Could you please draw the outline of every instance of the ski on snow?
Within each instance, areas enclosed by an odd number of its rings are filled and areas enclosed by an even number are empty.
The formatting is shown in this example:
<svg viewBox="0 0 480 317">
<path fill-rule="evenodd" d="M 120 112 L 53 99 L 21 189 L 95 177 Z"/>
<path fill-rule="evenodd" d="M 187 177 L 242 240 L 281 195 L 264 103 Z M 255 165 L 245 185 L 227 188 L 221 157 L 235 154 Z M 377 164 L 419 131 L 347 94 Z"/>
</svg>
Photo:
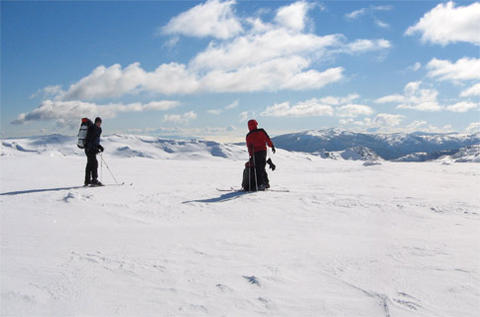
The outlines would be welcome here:
<svg viewBox="0 0 480 317">
<path fill-rule="evenodd" d="M 254 191 L 246 191 L 240 188 L 241 189 L 237 188 L 230 187 L 232 188 L 228 189 L 217 188 L 218 191 L 225 192 L 234 192 L 238 191 L 239 192 L 256 192 Z M 264 190 L 264 191 L 277 192 L 290 192 L 289 190 L 285 189 L 271 189 L 269 188 Z"/>
</svg>

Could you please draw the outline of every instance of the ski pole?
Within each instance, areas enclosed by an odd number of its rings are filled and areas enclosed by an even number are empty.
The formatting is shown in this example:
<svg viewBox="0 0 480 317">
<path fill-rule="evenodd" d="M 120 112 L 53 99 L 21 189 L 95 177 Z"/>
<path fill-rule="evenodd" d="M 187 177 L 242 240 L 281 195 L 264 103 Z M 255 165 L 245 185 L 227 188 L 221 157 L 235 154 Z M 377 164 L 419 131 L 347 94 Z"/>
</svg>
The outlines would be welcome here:
<svg viewBox="0 0 480 317">
<path fill-rule="evenodd" d="M 255 157 L 254 146 L 252 143 L 252 155 L 253 159 L 254 171 L 255 179 L 256 191 L 258 191 L 258 184 L 257 175 L 256 166 Z"/>
<path fill-rule="evenodd" d="M 104 155 L 100 154 L 101 160 L 104 164 L 105 162 L 105 167 L 106 165 L 107 169 L 110 173 L 112 177 L 117 185 L 119 184 L 116 179 L 109 167 L 105 160 L 104 161 L 103 156 Z"/>
<path fill-rule="evenodd" d="M 251 161 L 249 157 L 248 172 L 248 178 L 249 184 L 248 191 L 251 191 L 251 170 L 250 161 Z"/>
</svg>

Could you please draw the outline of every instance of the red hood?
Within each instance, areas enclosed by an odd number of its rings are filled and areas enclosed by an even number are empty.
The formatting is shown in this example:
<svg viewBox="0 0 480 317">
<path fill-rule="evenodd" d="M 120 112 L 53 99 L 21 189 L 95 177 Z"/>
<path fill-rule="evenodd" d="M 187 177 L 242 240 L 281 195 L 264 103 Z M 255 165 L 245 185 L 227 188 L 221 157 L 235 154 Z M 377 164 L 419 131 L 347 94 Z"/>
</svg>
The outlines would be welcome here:
<svg viewBox="0 0 480 317">
<path fill-rule="evenodd" d="M 258 125 L 257 121 L 253 119 L 248 121 L 248 125 L 249 131 L 251 131 L 257 129 Z"/>
</svg>

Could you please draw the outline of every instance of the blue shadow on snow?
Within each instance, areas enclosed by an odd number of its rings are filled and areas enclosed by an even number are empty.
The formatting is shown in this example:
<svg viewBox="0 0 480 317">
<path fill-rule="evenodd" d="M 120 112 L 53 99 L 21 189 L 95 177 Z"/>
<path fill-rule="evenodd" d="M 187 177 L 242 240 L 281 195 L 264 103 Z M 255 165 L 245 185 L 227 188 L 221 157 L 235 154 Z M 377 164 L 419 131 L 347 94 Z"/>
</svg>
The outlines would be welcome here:
<svg viewBox="0 0 480 317">
<path fill-rule="evenodd" d="M 232 191 L 234 192 L 229 192 L 221 195 L 218 197 L 211 198 L 207 199 L 193 200 L 181 202 L 184 203 L 198 202 L 205 203 L 209 203 L 222 202 L 234 199 L 246 194 L 250 193 L 251 192 L 243 191 Z"/>
<path fill-rule="evenodd" d="M 0 193 L 0 196 L 7 195 L 16 195 L 32 193 L 43 192 L 55 191 L 68 190 L 82 188 L 84 188 L 84 186 L 72 186 L 70 187 L 62 187 L 52 188 L 38 189 L 34 189 L 18 191 L 14 191 L 10 192 Z"/>
</svg>

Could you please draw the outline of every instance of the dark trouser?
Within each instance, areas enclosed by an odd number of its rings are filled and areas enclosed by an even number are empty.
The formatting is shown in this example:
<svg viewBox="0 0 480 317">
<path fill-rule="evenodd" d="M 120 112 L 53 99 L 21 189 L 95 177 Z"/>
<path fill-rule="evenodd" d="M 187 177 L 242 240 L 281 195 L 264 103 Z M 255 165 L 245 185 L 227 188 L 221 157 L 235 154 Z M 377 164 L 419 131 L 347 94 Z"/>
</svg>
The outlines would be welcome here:
<svg viewBox="0 0 480 317">
<path fill-rule="evenodd" d="M 256 191 L 255 176 L 254 174 L 255 172 L 254 168 L 249 167 L 245 167 L 243 174 L 242 187 L 244 190 L 249 191 Z M 269 183 L 268 176 L 266 172 L 264 172 L 264 177 L 263 184 L 267 187 L 269 187 Z"/>
<path fill-rule="evenodd" d="M 263 185 L 267 185 L 268 184 L 268 180 L 267 175 L 265 170 L 266 164 L 266 160 L 267 152 L 265 151 L 254 152 L 254 163 L 256 174 L 257 182 L 257 186 Z"/>
<path fill-rule="evenodd" d="M 91 183 L 91 180 L 96 181 L 98 177 L 98 162 L 96 157 L 96 153 L 93 151 L 89 151 L 85 150 L 85 152 L 87 156 L 87 163 L 85 171 L 85 183 Z"/>
</svg>

